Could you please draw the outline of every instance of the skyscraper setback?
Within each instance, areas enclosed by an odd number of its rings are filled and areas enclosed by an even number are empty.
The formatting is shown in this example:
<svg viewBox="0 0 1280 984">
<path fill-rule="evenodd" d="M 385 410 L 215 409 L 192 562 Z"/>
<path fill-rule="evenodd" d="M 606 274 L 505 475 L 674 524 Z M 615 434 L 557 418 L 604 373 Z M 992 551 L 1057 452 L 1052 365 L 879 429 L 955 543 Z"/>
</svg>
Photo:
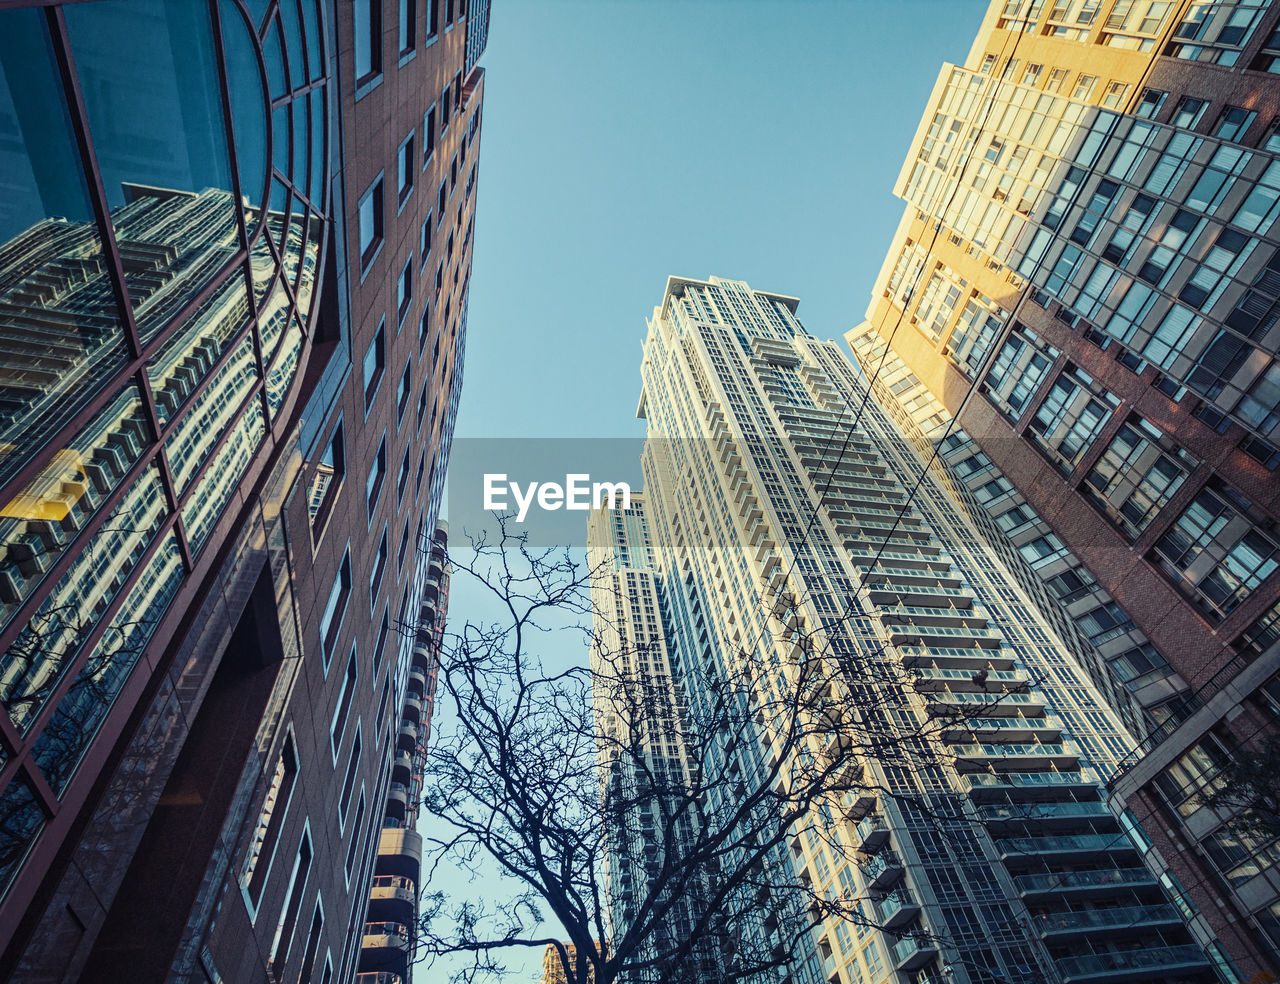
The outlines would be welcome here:
<svg viewBox="0 0 1280 984">
<path fill-rule="evenodd" d="M 404 826 L 415 739 L 429 714 L 432 642 L 442 574 L 436 521 L 462 374 L 479 144 L 488 0 L 242 3 L 238 0 L 120 0 L 68 5 L 18 2 L 0 15 L 0 628 L 0 980 L 350 981 L 361 966 L 361 925 L 370 902 L 384 923 L 416 896 L 420 838 Z"/>
<path fill-rule="evenodd" d="M 768 951 L 797 939 L 797 952 L 779 978 L 797 981 L 1026 982 L 1212 981 L 1212 970 L 1130 836 L 1102 801 L 1100 780 L 1129 749 L 1131 738 L 1063 643 L 942 487 L 922 471 L 922 463 L 834 343 L 817 341 L 796 320 L 797 300 L 733 281 L 670 278 L 645 339 L 639 414 L 648 421 L 643 502 L 625 515 L 595 522 L 593 544 L 614 546 L 612 569 L 632 596 L 616 623 L 659 656 L 649 670 L 674 690 L 691 718 L 719 692 L 705 682 L 748 672 L 763 701 L 784 683 L 784 655 L 800 647 L 817 660 L 822 686 L 850 694 L 861 713 L 835 744 L 850 751 L 857 788 L 814 813 L 782 853 L 795 881 L 858 908 L 860 920 L 833 918 L 804 935 L 766 904 L 734 931 Z M 766 761 L 772 746 L 767 714 L 751 753 Z M 727 760 L 704 768 L 751 774 L 760 763 Z M 609 900 L 615 920 L 627 921 L 625 892 Z M 841 754 L 825 746 L 801 754 Z"/>
<path fill-rule="evenodd" d="M 1228 977 L 1280 972 L 1280 891 L 1274 885 L 1275 838 L 1245 831 L 1237 816 L 1204 805 L 1229 761 L 1275 732 L 1280 630 L 1280 361 L 1280 132 L 1280 7 L 1258 0 L 1175 3 L 993 2 L 964 65 L 944 65 L 894 190 L 909 203 L 877 281 L 866 321 L 845 336 L 880 398 L 935 464 L 945 483 L 1048 618 L 1060 628 L 1141 742 L 1111 786 L 1156 841 L 1152 857 L 1182 883 L 1201 938 L 1235 960 Z"/>
</svg>

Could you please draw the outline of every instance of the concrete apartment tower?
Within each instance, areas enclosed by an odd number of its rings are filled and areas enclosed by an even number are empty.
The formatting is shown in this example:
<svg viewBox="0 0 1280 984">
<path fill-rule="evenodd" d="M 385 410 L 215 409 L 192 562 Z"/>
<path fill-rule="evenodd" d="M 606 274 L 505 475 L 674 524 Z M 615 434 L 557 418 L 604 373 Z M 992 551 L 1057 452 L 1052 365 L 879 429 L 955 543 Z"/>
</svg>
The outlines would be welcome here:
<svg viewBox="0 0 1280 984">
<path fill-rule="evenodd" d="M 1101 784 L 1133 740 L 1056 632 L 944 489 L 921 471 L 921 461 L 834 342 L 818 342 L 796 321 L 797 300 L 717 278 L 704 281 L 671 277 L 645 337 L 639 414 L 648 421 L 643 508 L 621 522 L 644 525 L 655 612 L 673 685 L 696 717 L 710 671 L 728 676 L 745 663 L 757 668 L 762 707 L 778 683 L 770 672 L 803 637 L 820 657 L 825 685 L 850 695 L 863 714 L 851 729 L 859 787 L 818 812 L 782 853 L 798 883 L 860 907 L 859 924 L 833 919 L 801 938 L 795 959 L 776 979 L 808 983 L 948 984 L 1215 980 L 1209 963 L 1132 839 L 1103 801 Z M 735 930 L 765 949 L 788 944 L 796 926 L 765 905 Z M 769 724 L 762 721 L 756 755 L 770 756 Z M 726 770 L 759 768 L 752 762 L 725 763 Z"/>
<path fill-rule="evenodd" d="M 406 744 L 429 710 L 430 667 L 419 651 L 438 578 L 436 521 L 462 370 L 474 210 L 488 4 L 482 0 L 278 0 L 107 0 L 97 3 L 8 5 L 0 17 L 0 646 L 0 979 L 348 983 L 362 967 L 361 932 L 375 874 L 415 875 L 420 842 L 404 820 Z"/>
<path fill-rule="evenodd" d="M 1280 844 L 1201 802 L 1240 747 L 1256 747 L 1276 731 L 1280 661 L 1280 480 L 1280 227 L 1280 7 L 1260 0 L 1175 2 L 992 2 L 964 66 L 944 65 L 894 191 L 908 203 L 863 323 L 845 336 L 877 395 L 935 466 L 948 488 L 1044 613 L 1080 653 L 1092 677 L 1141 742 L 1108 784 L 1155 843 L 1152 858 L 1179 888 L 1201 939 L 1220 957 L 1228 980 L 1280 973 Z"/>
</svg>

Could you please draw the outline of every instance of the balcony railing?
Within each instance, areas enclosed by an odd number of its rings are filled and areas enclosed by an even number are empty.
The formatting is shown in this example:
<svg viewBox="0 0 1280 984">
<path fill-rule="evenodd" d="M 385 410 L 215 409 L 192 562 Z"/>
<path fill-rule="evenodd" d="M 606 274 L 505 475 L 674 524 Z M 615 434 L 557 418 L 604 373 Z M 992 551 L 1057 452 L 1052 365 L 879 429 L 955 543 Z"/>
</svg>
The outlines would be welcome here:
<svg viewBox="0 0 1280 984">
<path fill-rule="evenodd" d="M 1042 935 L 1143 927 L 1163 923 L 1180 923 L 1180 918 L 1172 906 L 1160 904 L 1145 906 L 1132 906 L 1087 910 L 1067 911 L 1044 914 L 1034 918 L 1035 926 Z"/>
<path fill-rule="evenodd" d="M 1023 855 L 1110 851 L 1136 851 L 1132 843 L 1122 832 L 1113 834 L 1086 834 L 1078 835 L 1003 839 L 998 842 L 1000 850 L 1006 855 L 1019 854 Z"/>
<path fill-rule="evenodd" d="M 1014 880 L 1020 892 L 1027 894 L 1101 888 L 1113 889 L 1131 887 L 1144 887 L 1154 885 L 1154 878 L 1146 868 L 1107 868 L 1103 869 L 1043 874 L 1029 874 L 1016 876 Z"/>
<path fill-rule="evenodd" d="M 369 922 L 364 924 L 363 937 L 389 937 L 402 941 L 406 946 L 411 939 L 409 927 L 401 923 L 386 921 L 382 922 Z"/>
<path fill-rule="evenodd" d="M 1065 984 L 1076 984 L 1080 982 L 1102 982 L 1114 980 L 1118 972 L 1142 970 L 1171 972 L 1206 965 L 1206 961 L 1199 948 L 1193 945 L 1185 945 L 1107 952 L 1062 958 L 1056 962 Z"/>
<path fill-rule="evenodd" d="M 918 936 L 909 936 L 897 942 L 893 948 L 896 966 L 899 971 L 907 971 L 921 967 L 937 956 L 938 950 L 937 945 L 926 937 Z"/>
</svg>

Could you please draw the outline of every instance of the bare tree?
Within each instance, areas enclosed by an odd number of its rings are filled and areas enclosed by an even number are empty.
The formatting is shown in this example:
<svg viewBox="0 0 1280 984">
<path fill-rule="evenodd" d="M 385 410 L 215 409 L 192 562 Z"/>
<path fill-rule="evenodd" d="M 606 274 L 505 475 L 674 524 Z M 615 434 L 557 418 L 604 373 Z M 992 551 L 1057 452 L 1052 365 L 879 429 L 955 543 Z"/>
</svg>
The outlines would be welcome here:
<svg viewBox="0 0 1280 984">
<path fill-rule="evenodd" d="M 835 652 L 822 634 L 806 628 L 794 597 L 775 595 L 765 661 L 751 645 L 665 685 L 651 644 L 630 642 L 617 624 L 618 605 L 592 603 L 591 585 L 603 575 L 564 551 L 535 551 L 503 525 L 500 540 L 474 539 L 471 559 L 451 556 L 454 578 L 474 578 L 504 614 L 493 624 L 468 623 L 447 635 L 438 670 L 437 733 L 426 755 L 424 812 L 435 824 L 427 833 L 428 870 L 499 871 L 511 892 L 495 899 L 491 877 L 470 891 L 436 892 L 425 897 L 418 942 L 419 959 L 459 958 L 453 980 L 470 982 L 501 976 L 515 952 L 555 947 L 569 984 L 769 979 L 797 959 L 799 940 L 826 922 L 885 928 L 868 901 L 882 901 L 892 890 L 858 896 L 854 891 L 821 888 L 824 879 L 804 865 L 805 845 L 823 847 L 834 865 L 847 860 L 872 870 L 885 859 L 854 851 L 868 833 L 853 831 L 881 795 L 866 760 L 906 769 L 940 765 L 945 754 L 937 737 L 1002 700 L 999 686 L 971 710 L 923 720 L 899 714 L 912 679 L 895 661 Z M 586 648 L 592 652 L 590 667 L 574 660 Z M 555 666 L 540 654 L 549 646 L 558 653 Z"/>
</svg>

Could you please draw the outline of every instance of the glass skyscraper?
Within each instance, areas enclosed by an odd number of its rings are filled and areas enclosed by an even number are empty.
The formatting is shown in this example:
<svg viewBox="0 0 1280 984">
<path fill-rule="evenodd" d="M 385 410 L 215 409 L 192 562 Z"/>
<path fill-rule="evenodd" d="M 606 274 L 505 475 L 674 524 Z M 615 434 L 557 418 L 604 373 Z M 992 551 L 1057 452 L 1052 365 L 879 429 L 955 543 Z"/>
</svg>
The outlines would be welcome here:
<svg viewBox="0 0 1280 984">
<path fill-rule="evenodd" d="M 776 978 L 801 982 L 1024 982 L 1213 981 L 1213 972 L 1170 896 L 1143 862 L 1140 845 L 1105 804 L 1101 782 L 1131 746 L 1132 737 L 1056 631 L 934 477 L 834 342 L 816 340 L 796 320 L 797 300 L 717 278 L 703 281 L 672 277 L 648 326 L 639 414 L 648 421 L 643 505 L 624 515 L 596 516 L 592 544 L 614 546 L 613 585 L 636 618 L 618 618 L 622 630 L 659 638 L 657 673 L 698 718 L 708 672 L 730 677 L 749 665 L 763 700 L 786 685 L 779 668 L 802 637 L 820 660 L 826 685 L 848 694 L 861 713 L 846 733 L 855 788 L 817 810 L 782 851 L 791 882 L 857 909 L 856 920 L 833 918 L 802 936 L 793 960 Z M 766 950 L 790 939 L 796 924 L 783 898 L 737 929 Z M 756 755 L 769 755 L 769 724 L 763 720 Z M 744 761 L 721 766 L 758 771 L 761 762 Z M 610 903 L 625 920 L 625 898 Z"/>
<path fill-rule="evenodd" d="M 362 968 L 360 927 L 373 890 L 377 919 L 416 894 L 420 843 L 406 808 L 419 726 L 425 734 L 441 571 L 435 528 L 463 368 L 479 144 L 488 1 L 115 0 L 67 5 L 17 2 L 0 15 L 0 980 L 350 981 Z M 385 899 L 373 873 L 405 876 Z M 412 916 L 394 946 L 412 952 Z"/>
</svg>

